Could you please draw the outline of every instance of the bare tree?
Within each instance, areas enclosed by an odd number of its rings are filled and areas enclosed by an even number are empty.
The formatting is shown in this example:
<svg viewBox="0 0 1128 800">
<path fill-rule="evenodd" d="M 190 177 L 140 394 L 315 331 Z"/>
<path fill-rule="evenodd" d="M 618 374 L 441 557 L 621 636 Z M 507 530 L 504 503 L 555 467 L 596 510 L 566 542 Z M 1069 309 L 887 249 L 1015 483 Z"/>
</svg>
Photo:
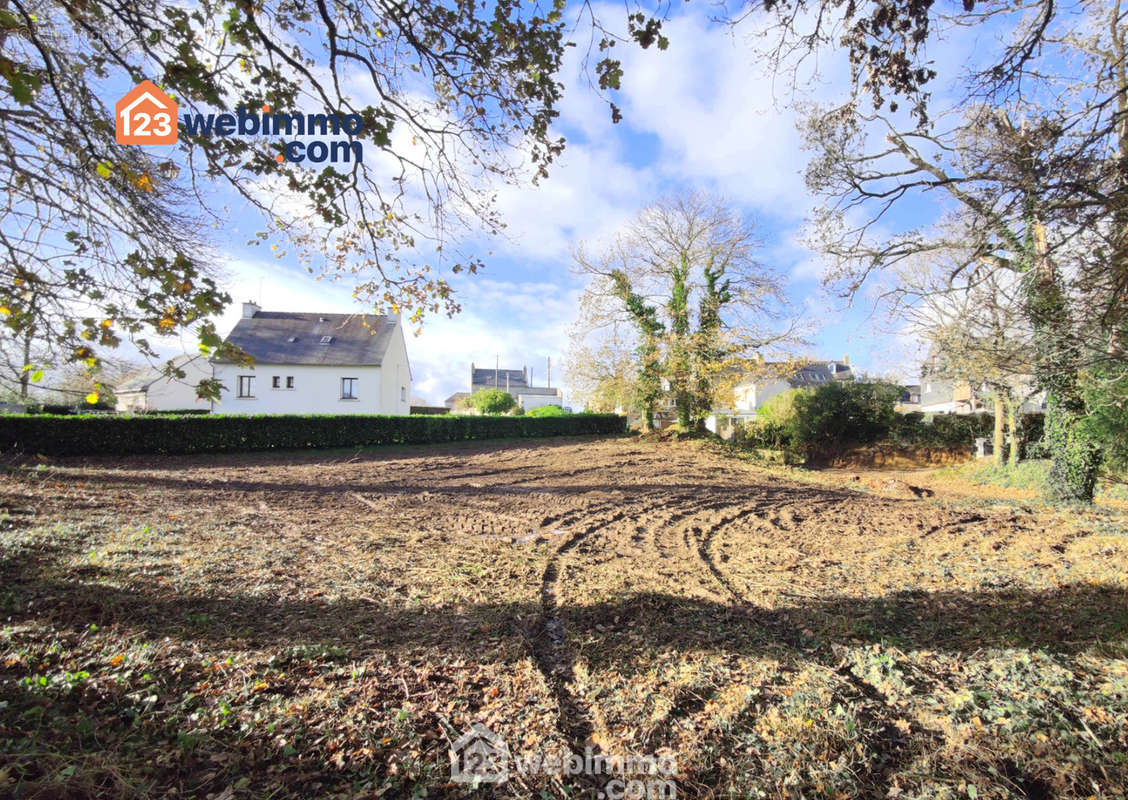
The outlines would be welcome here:
<svg viewBox="0 0 1128 800">
<path fill-rule="evenodd" d="M 970 383 L 974 387 L 985 387 L 994 402 L 994 421 L 993 454 L 996 465 L 1002 465 L 1006 453 L 1004 423 L 1011 436 L 1010 462 L 1013 466 L 1018 460 L 1017 419 L 1020 408 L 1033 395 L 1034 349 L 1034 331 L 1025 309 L 1025 291 L 1021 277 L 1015 273 L 991 269 L 981 264 L 954 273 L 948 263 L 926 258 L 898 270 L 897 290 L 899 307 L 913 334 L 930 344 L 932 356 L 928 365 L 929 375 Z"/>
<path fill-rule="evenodd" d="M 592 278 L 581 305 L 597 311 L 604 324 L 633 325 L 639 336 L 638 371 L 643 384 L 659 379 L 669 385 L 681 426 L 699 427 L 724 390 L 759 351 L 793 342 L 798 338 L 798 320 L 788 317 L 782 278 L 755 259 L 759 244 L 750 220 L 716 198 L 699 193 L 673 197 L 651 205 L 596 258 L 581 248 L 575 256 L 578 270 Z"/>
<path fill-rule="evenodd" d="M 985 98 L 937 118 L 931 126 L 914 125 L 895 115 L 862 112 L 856 103 L 812 113 L 806 141 L 815 154 L 808 172 L 809 185 L 829 199 L 814 223 L 817 241 L 835 263 L 831 279 L 849 296 L 872 274 L 928 253 L 944 253 L 954 277 L 965 271 L 1003 270 L 1022 276 L 1024 310 L 1034 332 L 1034 370 L 1039 385 L 1048 391 L 1050 418 L 1046 428 L 1054 453 L 1049 493 L 1062 499 L 1091 499 L 1100 454 L 1081 423 L 1086 414 L 1082 378 L 1092 365 L 1126 358 L 1119 342 L 1124 325 L 1125 201 L 1128 182 L 1125 110 L 1124 14 L 1118 2 L 1111 7 L 1093 3 L 1080 18 L 1047 17 L 1041 36 L 1050 52 L 1027 52 L 1014 63 L 1019 81 L 1003 93 L 991 75 L 976 75 L 967 89 Z M 946 210 L 962 220 L 953 239 L 944 225 L 922 224 L 894 229 L 894 210 L 938 195 L 946 200 Z M 1078 61 L 1086 66 L 1078 75 L 1064 72 Z"/>
<path fill-rule="evenodd" d="M 575 323 L 570 333 L 570 342 L 564 365 L 565 380 L 573 396 L 582 402 L 588 410 L 603 413 L 638 411 L 638 371 L 635 361 L 636 339 L 620 324 L 613 322 L 605 327 L 598 325 L 590 327 L 582 321 Z"/>
</svg>

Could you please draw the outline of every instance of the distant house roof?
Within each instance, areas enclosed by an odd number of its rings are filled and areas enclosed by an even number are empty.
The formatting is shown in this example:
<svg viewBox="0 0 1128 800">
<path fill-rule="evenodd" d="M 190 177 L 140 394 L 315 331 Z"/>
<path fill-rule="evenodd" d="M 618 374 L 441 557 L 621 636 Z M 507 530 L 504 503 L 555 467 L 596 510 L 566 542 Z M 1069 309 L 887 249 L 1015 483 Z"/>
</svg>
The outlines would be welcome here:
<svg viewBox="0 0 1128 800">
<path fill-rule="evenodd" d="M 226 341 L 237 346 L 262 364 L 380 366 L 397 325 L 397 317 L 374 315 L 256 311 L 253 316 L 240 319 Z"/>
<path fill-rule="evenodd" d="M 167 381 L 171 380 L 163 370 L 163 368 L 148 367 L 132 373 L 115 387 L 115 394 L 134 392 L 146 392 L 152 384 L 162 381 Z M 175 367 L 186 370 L 191 367 L 196 367 L 208 371 L 207 360 L 203 355 L 184 354 L 171 359 Z"/>
<path fill-rule="evenodd" d="M 452 408 L 460 401 L 470 396 L 470 392 L 455 392 L 444 401 L 444 405 L 448 408 Z"/>
<path fill-rule="evenodd" d="M 852 372 L 849 364 L 839 361 L 813 361 L 806 363 L 787 379 L 788 383 L 794 388 L 814 386 L 833 380 L 843 380 L 852 377 Z"/>
<path fill-rule="evenodd" d="M 513 387 L 511 393 L 520 396 L 562 396 L 559 388 L 553 387 L 523 387 Z"/>
<path fill-rule="evenodd" d="M 527 387 L 527 379 L 525 370 L 482 368 L 473 367 L 471 386 L 484 386 L 500 388 L 508 387 L 512 389 Z"/>
</svg>

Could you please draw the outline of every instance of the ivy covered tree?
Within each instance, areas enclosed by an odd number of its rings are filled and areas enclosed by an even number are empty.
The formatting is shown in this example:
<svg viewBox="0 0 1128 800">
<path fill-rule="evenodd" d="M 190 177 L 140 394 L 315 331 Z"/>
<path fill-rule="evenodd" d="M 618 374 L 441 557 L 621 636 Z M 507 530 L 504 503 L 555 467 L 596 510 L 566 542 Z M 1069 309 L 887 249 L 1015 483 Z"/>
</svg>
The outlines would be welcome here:
<svg viewBox="0 0 1128 800">
<path fill-rule="evenodd" d="M 753 365 L 755 355 L 763 349 L 783 346 L 798 339 L 798 321 L 789 317 L 781 277 L 755 259 L 758 246 L 751 221 L 718 199 L 698 193 L 672 197 L 647 207 L 599 256 L 590 256 L 582 247 L 576 254 L 578 270 L 591 279 L 581 305 L 589 321 L 588 330 L 598 330 L 600 326 L 630 323 L 638 335 L 636 355 L 639 407 L 649 426 L 655 409 L 668 391 L 682 428 L 698 428 L 732 384 Z"/>
<path fill-rule="evenodd" d="M 637 329 L 639 340 L 637 351 L 637 376 L 634 395 L 634 406 L 641 411 L 646 429 L 651 431 L 655 426 L 655 415 L 662 398 L 662 369 L 660 343 L 667 327 L 658 317 L 657 307 L 648 304 L 642 296 L 634 292 L 627 274 L 620 269 L 614 269 L 609 274 L 615 295 L 622 303 L 630 320 Z"/>
</svg>

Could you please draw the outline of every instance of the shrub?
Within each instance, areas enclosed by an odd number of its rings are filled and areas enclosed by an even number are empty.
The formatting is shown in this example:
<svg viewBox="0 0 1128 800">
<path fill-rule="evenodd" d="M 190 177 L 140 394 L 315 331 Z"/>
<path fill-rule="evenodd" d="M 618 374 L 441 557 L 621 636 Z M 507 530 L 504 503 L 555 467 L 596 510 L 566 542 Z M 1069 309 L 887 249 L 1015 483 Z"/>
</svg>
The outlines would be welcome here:
<svg viewBox="0 0 1128 800">
<path fill-rule="evenodd" d="M 516 406 L 516 401 L 512 395 L 498 389 L 482 389 L 470 396 L 467 400 L 469 406 L 478 410 L 481 414 L 492 415 L 504 414 Z"/>
<path fill-rule="evenodd" d="M 562 417 L 462 416 L 288 415 L 121 416 L 117 415 L 0 415 L 0 453 L 13 451 L 51 455 L 115 455 L 157 453 L 175 454 L 277 449 L 299 449 L 429 443 L 498 438 L 515 438 L 594 434 L 622 434 L 625 429 L 625 418 L 615 415 L 570 415 Z"/>
<path fill-rule="evenodd" d="M 769 398 L 757 411 L 757 423 L 782 428 L 793 428 L 798 420 L 797 402 L 802 395 L 810 394 L 810 390 L 800 389 L 792 389 Z"/>
<path fill-rule="evenodd" d="M 884 438 L 888 435 L 897 417 L 894 408 L 902 393 L 901 387 L 884 382 L 849 382 L 831 381 L 819 386 L 813 391 L 800 394 L 795 399 L 795 421 L 790 432 L 792 446 L 804 450 L 807 454 L 832 452 L 848 445 L 869 444 Z"/>
<path fill-rule="evenodd" d="M 791 441 L 789 431 L 783 426 L 756 420 L 746 424 L 734 435 L 739 442 L 755 449 L 784 449 L 788 447 Z"/>
<path fill-rule="evenodd" d="M 532 417 L 554 417 L 571 416 L 570 412 L 564 410 L 562 407 L 554 405 L 545 405 L 533 409 L 527 412 L 527 416 Z"/>
</svg>

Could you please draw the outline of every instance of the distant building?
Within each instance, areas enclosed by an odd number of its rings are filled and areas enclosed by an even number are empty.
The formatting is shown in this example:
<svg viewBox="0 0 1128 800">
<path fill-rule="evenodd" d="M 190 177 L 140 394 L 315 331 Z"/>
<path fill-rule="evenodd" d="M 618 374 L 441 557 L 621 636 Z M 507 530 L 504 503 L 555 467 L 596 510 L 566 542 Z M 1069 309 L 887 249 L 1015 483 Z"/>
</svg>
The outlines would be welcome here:
<svg viewBox="0 0 1128 800">
<path fill-rule="evenodd" d="M 449 409 L 453 409 L 470 396 L 470 392 L 455 392 L 444 401 L 444 406 Z"/>
<path fill-rule="evenodd" d="M 993 411 L 990 388 L 984 384 L 974 384 L 968 380 L 954 380 L 938 375 L 936 365 L 937 359 L 934 355 L 922 367 L 920 392 L 920 411 L 928 413 L 960 414 L 989 413 Z M 1033 375 L 1023 380 L 1017 381 L 1013 386 L 1017 395 L 1026 399 L 1019 410 L 1023 413 L 1044 411 L 1046 407 L 1046 392 L 1035 390 Z"/>
<path fill-rule="evenodd" d="M 716 409 L 706 419 L 706 427 L 711 431 L 727 436 L 730 421 L 746 422 L 755 418 L 759 410 L 768 400 L 790 389 L 815 387 L 833 381 L 850 381 L 855 380 L 848 355 L 837 361 L 807 361 L 792 365 L 784 363 L 766 363 L 762 365 L 761 375 L 750 376 L 740 380 L 732 387 L 733 403 L 731 408 Z"/>
<path fill-rule="evenodd" d="M 213 361 L 214 375 L 224 386 L 214 412 L 231 414 L 408 414 L 410 409 L 411 373 L 401 321 L 398 316 L 301 312 L 264 312 L 255 303 L 243 303 L 243 316 L 226 339 L 256 359 L 250 367 L 219 359 Z"/>
<path fill-rule="evenodd" d="M 900 413 L 921 412 L 921 387 L 918 383 L 914 385 L 903 385 L 901 394 L 897 404 L 894 409 Z"/>
<path fill-rule="evenodd" d="M 133 413 L 195 409 L 211 409 L 211 401 L 198 399 L 196 388 L 201 381 L 212 377 L 212 366 L 204 355 L 182 355 L 172 360 L 175 367 L 185 372 L 185 378 L 171 378 L 161 369 L 154 367 L 145 369 L 128 376 L 115 387 L 116 411 L 124 413 Z"/>
<path fill-rule="evenodd" d="M 774 368 L 783 374 L 778 377 L 758 377 L 742 380 L 733 387 L 734 411 L 740 415 L 754 414 L 769 400 L 777 395 L 795 388 L 809 388 L 818 386 L 831 381 L 852 381 L 854 377 L 848 355 L 839 361 L 808 361 L 797 366 L 788 368 L 785 364 L 765 364 L 765 371 L 770 371 Z"/>
<path fill-rule="evenodd" d="M 549 405 L 562 406 L 562 392 L 557 388 L 531 386 L 531 379 L 527 366 L 521 369 L 479 368 L 472 362 L 471 367 L 471 393 L 486 389 L 499 389 L 512 395 L 523 410 L 527 411 L 539 407 Z"/>
</svg>

